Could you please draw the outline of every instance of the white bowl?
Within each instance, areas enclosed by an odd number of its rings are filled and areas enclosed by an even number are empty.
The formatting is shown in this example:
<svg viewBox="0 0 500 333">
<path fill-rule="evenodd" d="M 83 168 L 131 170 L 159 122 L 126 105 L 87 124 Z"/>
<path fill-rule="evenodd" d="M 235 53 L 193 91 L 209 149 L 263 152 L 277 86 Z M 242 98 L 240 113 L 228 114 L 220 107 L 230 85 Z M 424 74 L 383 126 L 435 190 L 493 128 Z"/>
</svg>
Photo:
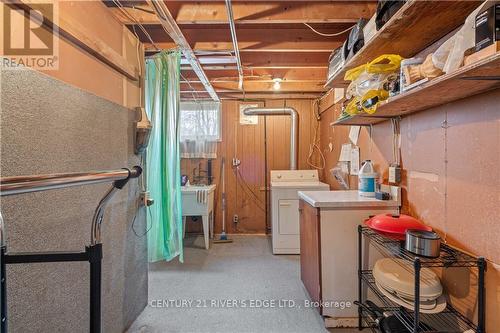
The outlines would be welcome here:
<svg viewBox="0 0 500 333">
<path fill-rule="evenodd" d="M 373 270 L 373 274 L 376 282 L 390 292 L 404 297 L 411 300 L 415 298 L 414 292 L 415 286 L 414 270 L 413 266 L 406 261 L 401 259 L 384 258 L 377 261 L 374 266 Z M 422 268 L 420 271 L 420 299 L 425 301 L 437 299 L 444 292 L 439 278 L 433 271 L 428 268 Z"/>
</svg>

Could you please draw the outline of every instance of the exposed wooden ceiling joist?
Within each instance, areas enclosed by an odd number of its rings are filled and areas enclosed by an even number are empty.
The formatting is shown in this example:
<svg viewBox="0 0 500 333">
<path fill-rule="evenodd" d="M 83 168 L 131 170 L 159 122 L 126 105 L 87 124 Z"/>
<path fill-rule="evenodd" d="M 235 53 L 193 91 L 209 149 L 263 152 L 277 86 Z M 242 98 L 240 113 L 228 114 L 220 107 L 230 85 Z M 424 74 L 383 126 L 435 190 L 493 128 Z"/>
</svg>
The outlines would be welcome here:
<svg viewBox="0 0 500 333">
<path fill-rule="evenodd" d="M 342 45 L 349 33 L 344 31 L 353 25 L 360 18 L 370 18 L 375 11 L 377 1 L 284 1 L 274 0 L 268 1 L 232 0 L 232 5 L 240 53 L 244 71 L 244 93 L 238 89 L 238 72 L 234 59 L 234 51 L 229 26 L 225 0 L 167 1 L 162 1 L 168 8 L 193 52 L 202 62 L 202 68 L 220 98 L 293 98 L 316 98 L 325 92 L 324 84 L 328 67 L 328 58 L 332 51 Z M 147 12 L 151 9 L 143 2 L 137 1 L 126 5 L 141 6 L 143 10 L 126 9 L 138 21 L 142 23 L 154 42 L 155 48 L 135 22 L 115 8 L 110 8 L 121 21 L 137 32 L 147 52 L 156 52 L 156 48 L 169 49 L 177 46 L 160 25 L 157 17 Z M 181 84 L 181 98 L 193 99 L 193 94 L 197 99 L 211 98 L 204 90 L 202 82 L 188 65 L 181 65 L 181 73 L 183 77 Z M 273 78 L 283 78 L 280 91 L 273 91 Z M 303 24 L 308 23 L 324 34 L 340 34 L 336 36 L 322 36 Z"/>
<path fill-rule="evenodd" d="M 280 78 L 292 81 L 301 80 L 308 81 L 306 80 L 321 81 L 325 81 L 327 69 L 325 68 L 299 68 L 277 69 L 257 68 L 255 69 L 248 69 L 244 70 L 245 80 L 253 80 L 257 79 L 260 80 L 265 79 Z M 236 80 L 237 76 L 235 70 L 228 70 L 224 69 L 214 70 L 208 70 L 205 68 L 207 76 L 212 80 L 232 78 Z M 198 76 L 190 69 L 182 70 L 182 75 L 189 80 L 196 81 Z"/>
<path fill-rule="evenodd" d="M 242 49 L 249 48 L 244 43 L 253 43 L 254 46 L 265 46 L 270 44 L 283 43 L 302 43 L 303 47 L 308 42 L 312 42 L 331 43 L 335 42 L 340 43 L 346 39 L 347 33 L 333 37 L 326 37 L 318 35 L 306 27 L 297 27 L 293 27 L 268 29 L 270 28 L 256 27 L 247 28 L 243 27 L 238 27 L 238 41 Z M 183 28 L 182 32 L 192 46 L 201 42 L 210 43 L 231 42 L 231 36 L 226 24 L 225 26 L 218 25 L 213 27 L 206 26 Z M 148 32 L 155 42 L 173 42 L 159 24 L 147 26 Z M 323 32 L 329 34 L 341 32 L 351 25 L 333 25 L 320 30 Z M 147 37 L 143 35 L 141 31 L 137 32 L 142 42 L 148 42 Z"/>
<path fill-rule="evenodd" d="M 240 92 L 236 93 L 232 92 L 219 92 L 220 99 L 243 100 L 249 101 L 252 100 L 259 100 L 282 99 L 315 99 L 320 97 L 323 93 L 277 93 L 273 92 L 257 93 L 247 93 L 243 96 Z M 197 100 L 210 99 L 208 95 L 204 94 L 199 94 L 194 97 L 192 93 L 185 92 L 181 92 L 181 100 L 185 100 L 188 101 L 193 100 Z"/>
<path fill-rule="evenodd" d="M 247 53 L 242 56 L 242 62 L 244 67 L 249 68 L 266 68 L 270 67 L 279 68 L 303 68 L 312 67 L 310 68 L 324 67 L 328 61 L 329 55 L 328 53 L 288 53 L 284 54 L 279 52 L 273 53 L 270 52 L 266 53 Z M 231 64 L 236 65 L 236 58 L 232 56 L 226 56 L 218 55 L 216 56 L 198 56 L 199 62 L 204 65 Z M 184 58 L 180 64 L 189 64 Z"/>
<path fill-rule="evenodd" d="M 302 40 L 289 42 L 285 40 L 281 41 L 277 40 L 273 43 L 247 42 L 238 42 L 241 53 L 248 52 L 310 52 L 325 52 L 330 53 L 335 49 L 342 45 L 342 41 L 331 41 L 327 40 L 321 41 L 306 41 Z M 202 42 L 196 41 L 191 43 L 193 50 L 203 52 L 232 51 L 232 44 L 229 42 Z M 155 45 L 162 49 L 169 49 L 175 47 L 175 43 L 171 42 L 159 42 Z M 155 47 L 149 42 L 144 41 L 146 51 L 154 51 Z"/>
<path fill-rule="evenodd" d="M 175 42 L 180 48 L 184 56 L 189 62 L 202 83 L 204 88 L 213 100 L 218 101 L 219 99 L 196 56 L 176 23 L 169 10 L 162 0 L 147 0 L 150 6 L 154 9 L 156 14 L 161 22 L 162 28 Z"/>
<path fill-rule="evenodd" d="M 248 67 L 255 67 L 255 68 L 272 66 L 273 67 L 285 67 L 289 68 L 300 67 L 323 67 L 328 63 L 329 53 L 295 53 L 267 52 L 265 53 L 246 53 L 242 54 L 242 58 L 243 66 Z"/>
<path fill-rule="evenodd" d="M 283 24 L 292 23 L 355 23 L 360 17 L 369 18 L 376 6 L 376 1 L 277 1 L 264 2 L 244 1 L 234 1 L 233 8 L 235 21 L 239 25 L 261 23 Z M 180 26 L 187 24 L 218 24 L 227 23 L 227 16 L 224 1 L 167 1 L 168 8 Z M 141 10 L 128 8 L 127 11 L 143 24 L 157 24 L 158 20 L 155 15 Z M 125 24 L 133 24 L 129 18 L 115 8 L 110 8 L 121 22 Z M 140 6 L 147 10 L 147 7 Z"/>
<path fill-rule="evenodd" d="M 328 90 L 324 88 L 324 81 L 306 82 L 302 81 L 294 82 L 283 81 L 281 84 L 280 92 L 323 92 Z M 273 91 L 273 82 L 265 81 L 248 81 L 244 80 L 244 92 L 258 92 Z M 240 91 L 238 87 L 238 80 L 229 82 L 227 81 L 221 82 L 212 80 L 212 84 L 216 91 L 219 92 L 219 90 L 236 92 Z M 190 90 L 194 88 L 196 91 L 203 90 L 203 85 L 199 82 L 191 82 L 189 83 L 180 83 L 181 90 Z"/>
</svg>

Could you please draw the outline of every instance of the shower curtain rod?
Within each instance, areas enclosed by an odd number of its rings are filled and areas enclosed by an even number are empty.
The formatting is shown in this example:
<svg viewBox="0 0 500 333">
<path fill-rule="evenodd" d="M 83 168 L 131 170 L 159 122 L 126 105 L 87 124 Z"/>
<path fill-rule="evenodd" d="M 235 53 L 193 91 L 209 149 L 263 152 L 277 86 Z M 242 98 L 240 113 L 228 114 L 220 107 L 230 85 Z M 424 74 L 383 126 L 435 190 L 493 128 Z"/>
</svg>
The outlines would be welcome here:
<svg viewBox="0 0 500 333">
<path fill-rule="evenodd" d="M 126 168 L 114 170 L 99 171 L 95 171 L 84 173 L 65 173 L 40 175 L 5 177 L 0 178 L 0 196 L 6 196 L 18 194 L 43 191 L 53 189 L 70 187 L 79 185 L 92 184 L 136 178 L 140 176 L 142 170 L 138 165 L 130 169 Z"/>
</svg>

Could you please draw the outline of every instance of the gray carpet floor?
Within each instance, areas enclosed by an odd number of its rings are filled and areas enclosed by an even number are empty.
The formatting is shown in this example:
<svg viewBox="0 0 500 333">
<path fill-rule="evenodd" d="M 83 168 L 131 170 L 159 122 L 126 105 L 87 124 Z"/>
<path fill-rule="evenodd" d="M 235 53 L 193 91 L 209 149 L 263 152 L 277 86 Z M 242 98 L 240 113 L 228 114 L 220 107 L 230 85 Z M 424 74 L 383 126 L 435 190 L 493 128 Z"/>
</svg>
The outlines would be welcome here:
<svg viewBox="0 0 500 333">
<path fill-rule="evenodd" d="M 304 302 L 308 297 L 300 279 L 299 256 L 293 255 L 272 256 L 270 238 L 263 236 L 235 236 L 232 244 L 212 244 L 210 250 L 204 250 L 202 237 L 185 238 L 185 255 L 183 265 L 177 261 L 150 264 L 149 291 L 149 304 L 143 312 L 130 328 L 127 333 L 150 333 L 239 332 L 271 332 L 282 333 L 328 332 L 324 327 L 323 321 L 315 309 L 304 307 Z M 295 306 L 280 307 L 279 300 L 291 300 L 295 302 Z M 335 333 L 356 332 L 358 330 L 330 330 Z M 257 301 L 269 301 L 268 308 L 264 307 Z"/>
</svg>

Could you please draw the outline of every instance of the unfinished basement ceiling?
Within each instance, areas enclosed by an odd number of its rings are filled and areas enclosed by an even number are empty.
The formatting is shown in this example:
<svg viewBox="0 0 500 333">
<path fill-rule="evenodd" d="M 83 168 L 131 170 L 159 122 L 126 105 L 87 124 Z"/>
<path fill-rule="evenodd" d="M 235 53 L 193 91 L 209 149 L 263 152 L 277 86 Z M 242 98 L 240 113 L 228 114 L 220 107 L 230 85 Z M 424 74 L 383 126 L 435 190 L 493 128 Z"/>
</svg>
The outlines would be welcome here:
<svg viewBox="0 0 500 333">
<path fill-rule="evenodd" d="M 359 18 L 370 18 L 376 10 L 376 1 L 243 1 L 235 0 L 231 1 L 244 77 L 243 91 L 238 89 L 238 73 L 225 1 L 164 1 L 187 41 L 197 56 L 206 75 L 220 98 L 281 98 L 285 97 L 302 98 L 317 98 L 326 91 L 325 84 L 329 55 L 335 49 L 340 46 L 347 37 L 348 31 L 333 37 L 322 36 L 311 30 L 305 23 L 324 34 L 334 34 L 344 31 L 356 23 Z M 153 10 L 145 1 L 134 1 L 112 0 L 104 2 L 118 19 L 137 35 L 144 44 L 147 54 L 155 53 L 159 49 L 175 48 L 175 44 L 165 31 Z M 187 99 L 195 97 L 201 99 L 210 98 L 198 76 L 187 62 L 182 64 L 181 98 Z M 273 81 L 276 77 L 282 80 L 280 91 L 273 90 Z M 141 23 L 147 33 L 143 32 L 137 22 Z M 116 8 L 120 5 L 126 8 Z"/>
</svg>

